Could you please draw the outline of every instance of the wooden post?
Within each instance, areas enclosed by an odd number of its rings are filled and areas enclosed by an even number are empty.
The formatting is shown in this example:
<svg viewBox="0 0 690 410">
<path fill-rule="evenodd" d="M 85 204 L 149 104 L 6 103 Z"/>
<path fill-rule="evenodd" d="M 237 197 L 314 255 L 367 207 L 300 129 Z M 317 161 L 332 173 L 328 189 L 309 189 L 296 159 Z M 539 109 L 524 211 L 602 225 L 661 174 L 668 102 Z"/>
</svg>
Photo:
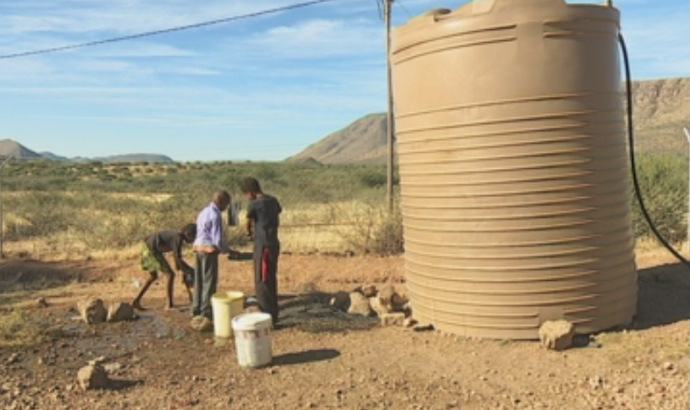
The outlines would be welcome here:
<svg viewBox="0 0 690 410">
<path fill-rule="evenodd" d="M 393 212 L 394 202 L 393 186 L 394 184 L 394 138 L 395 133 L 394 126 L 394 120 L 391 69 L 391 43 L 390 39 L 391 21 L 391 12 L 393 0 L 384 0 L 384 6 L 386 45 L 387 96 L 387 202 L 389 211 Z"/>
</svg>

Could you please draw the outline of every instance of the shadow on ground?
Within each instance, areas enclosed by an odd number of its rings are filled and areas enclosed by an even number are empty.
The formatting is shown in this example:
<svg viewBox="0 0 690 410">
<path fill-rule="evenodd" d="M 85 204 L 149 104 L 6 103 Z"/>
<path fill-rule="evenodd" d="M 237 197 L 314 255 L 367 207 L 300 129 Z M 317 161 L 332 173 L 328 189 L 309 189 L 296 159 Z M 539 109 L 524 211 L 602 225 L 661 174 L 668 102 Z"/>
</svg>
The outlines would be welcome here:
<svg viewBox="0 0 690 410">
<path fill-rule="evenodd" d="M 654 327 L 667 325 L 690 319 L 690 269 L 682 263 L 674 263 L 639 270 L 638 312 L 630 328 L 637 330 L 644 330 Z"/>
<path fill-rule="evenodd" d="M 107 386 L 107 390 L 114 391 L 121 391 L 132 388 L 136 386 L 144 384 L 144 380 L 128 380 L 110 379 Z"/>
<path fill-rule="evenodd" d="M 295 328 L 305 332 L 316 333 L 341 332 L 351 330 L 367 330 L 377 325 L 379 321 L 374 317 L 355 316 L 328 306 L 333 294 L 321 292 L 311 292 L 306 294 L 286 296 L 281 304 L 281 325 L 288 328 Z"/>
<path fill-rule="evenodd" d="M 315 349 L 305 351 L 280 355 L 273 358 L 272 365 L 279 366 L 283 366 L 312 363 L 331 360 L 340 356 L 340 352 L 334 349 Z"/>
<path fill-rule="evenodd" d="M 31 291 L 51 289 L 63 286 L 72 282 L 77 282 L 82 281 L 88 276 L 89 268 L 87 264 L 78 262 L 70 263 L 46 262 L 26 259 L 28 260 L 15 260 L 4 262 L 0 264 L 0 293 L 6 293 L 22 291 Z"/>
</svg>

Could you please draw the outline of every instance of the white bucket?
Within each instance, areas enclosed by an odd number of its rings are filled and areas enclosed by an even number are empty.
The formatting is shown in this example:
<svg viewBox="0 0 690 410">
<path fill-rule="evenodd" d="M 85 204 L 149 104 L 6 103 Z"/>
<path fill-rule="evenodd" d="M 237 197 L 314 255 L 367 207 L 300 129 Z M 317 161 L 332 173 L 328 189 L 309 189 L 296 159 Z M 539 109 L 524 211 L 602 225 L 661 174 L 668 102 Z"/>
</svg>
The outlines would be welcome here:
<svg viewBox="0 0 690 410">
<path fill-rule="evenodd" d="M 220 292 L 213 295 L 211 300 L 212 304 L 213 315 L 214 331 L 216 338 L 224 339 L 228 339 L 232 337 L 232 319 L 236 316 L 242 313 L 244 302 L 244 294 L 240 292 L 231 291 L 229 292 Z"/>
<path fill-rule="evenodd" d="M 248 313 L 237 316 L 232 320 L 232 324 L 235 336 L 235 340 L 238 362 L 241 367 L 257 368 L 269 365 L 272 360 L 271 327 L 272 323 L 272 319 L 270 315 L 265 313 Z"/>
</svg>

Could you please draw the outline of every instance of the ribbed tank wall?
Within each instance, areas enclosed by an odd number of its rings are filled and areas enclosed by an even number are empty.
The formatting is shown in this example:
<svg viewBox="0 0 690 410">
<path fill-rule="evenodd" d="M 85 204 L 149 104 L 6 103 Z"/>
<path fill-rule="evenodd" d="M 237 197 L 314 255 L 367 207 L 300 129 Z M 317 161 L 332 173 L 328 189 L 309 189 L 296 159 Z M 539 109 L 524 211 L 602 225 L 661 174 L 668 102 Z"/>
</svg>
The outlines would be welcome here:
<svg viewBox="0 0 690 410">
<path fill-rule="evenodd" d="M 484 0 L 468 4 L 453 12 L 437 12 L 415 18 L 394 31 L 392 52 L 396 129 L 406 250 L 406 280 L 416 318 L 440 329 L 463 335 L 492 338 L 536 339 L 540 325 L 547 320 L 565 319 L 574 323 L 579 333 L 590 333 L 628 322 L 635 313 L 637 286 L 629 202 L 628 165 L 617 40 L 619 12 L 607 6 L 566 4 L 561 0 Z"/>
</svg>

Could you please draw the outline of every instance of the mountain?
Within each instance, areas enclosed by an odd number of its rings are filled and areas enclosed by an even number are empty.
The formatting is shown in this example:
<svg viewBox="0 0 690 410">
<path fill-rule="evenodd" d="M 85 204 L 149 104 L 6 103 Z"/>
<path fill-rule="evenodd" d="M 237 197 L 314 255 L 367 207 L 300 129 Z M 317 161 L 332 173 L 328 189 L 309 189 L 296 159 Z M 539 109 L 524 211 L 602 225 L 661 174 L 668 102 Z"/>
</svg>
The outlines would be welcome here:
<svg viewBox="0 0 690 410">
<path fill-rule="evenodd" d="M 57 161 L 67 161 L 74 160 L 66 157 L 60 156 L 51 152 L 39 152 L 40 156 L 46 159 Z"/>
<path fill-rule="evenodd" d="M 175 161 L 168 156 L 157 154 L 125 154 L 123 155 L 116 155 L 104 157 L 98 157 L 87 159 L 85 160 L 90 161 L 100 161 L 106 163 L 129 162 L 141 162 L 164 163 L 171 163 Z M 85 161 L 82 157 L 81 161 Z"/>
<path fill-rule="evenodd" d="M 324 163 L 368 162 L 374 160 L 382 159 L 385 154 L 387 125 L 385 113 L 368 114 L 344 128 L 327 136 L 323 139 L 308 147 L 300 153 L 287 160 L 295 162 L 303 162 L 309 160 Z"/>
<path fill-rule="evenodd" d="M 158 154 L 128 154 L 94 158 L 76 157 L 70 158 L 55 154 L 51 152 L 42 152 L 38 153 L 24 146 L 18 142 L 10 139 L 4 139 L 0 141 L 0 157 L 7 157 L 11 155 L 17 159 L 44 159 L 56 161 L 64 161 L 81 162 L 98 161 L 106 163 L 129 162 L 145 162 L 168 163 L 174 162 L 174 160 L 167 156 Z"/>
<path fill-rule="evenodd" d="M 690 126 L 690 78 L 677 78 L 661 80 L 637 82 L 633 84 L 633 95 L 634 121 L 636 132 L 636 147 L 642 151 L 655 152 L 686 152 L 688 148 L 688 143 L 681 128 Z"/>
<path fill-rule="evenodd" d="M 5 157 L 13 156 L 14 158 L 23 159 L 38 159 L 43 157 L 34 151 L 30 150 L 19 143 L 13 140 L 9 139 L 0 140 L 0 156 Z"/>
<path fill-rule="evenodd" d="M 689 148 L 681 128 L 690 125 L 690 78 L 675 78 L 634 82 L 632 87 L 634 102 L 634 121 L 636 132 L 636 148 L 644 152 L 683 152 Z M 378 113 L 364 116 L 342 129 L 329 135 L 288 159 L 288 161 L 303 162 L 309 159 L 323 163 L 381 163 L 385 162 L 387 148 L 386 135 L 387 126 L 385 113 Z"/>
</svg>

